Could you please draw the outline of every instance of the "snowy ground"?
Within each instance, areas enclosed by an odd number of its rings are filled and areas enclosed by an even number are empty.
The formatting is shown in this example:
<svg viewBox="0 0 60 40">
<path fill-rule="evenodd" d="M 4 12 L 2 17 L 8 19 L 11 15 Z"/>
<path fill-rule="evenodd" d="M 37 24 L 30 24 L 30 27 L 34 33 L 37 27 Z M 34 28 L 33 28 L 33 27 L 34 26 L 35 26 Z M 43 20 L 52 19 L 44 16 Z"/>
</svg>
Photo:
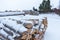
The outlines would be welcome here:
<svg viewBox="0 0 60 40">
<path fill-rule="evenodd" d="M 41 13 L 40 17 L 45 17 L 46 16 L 48 19 L 48 29 L 46 31 L 44 38 L 44 40 L 60 40 L 60 16 L 59 16 L 55 14 L 43 14 L 45 15 L 42 14 Z"/>
<path fill-rule="evenodd" d="M 24 28 L 23 25 L 20 24 L 16 24 L 16 20 L 21 20 L 25 22 L 24 20 L 21 19 L 39 19 L 41 21 L 40 19 L 44 18 L 44 17 L 47 17 L 48 20 L 48 27 L 45 34 L 45 33 L 44 40 L 60 40 L 60 16 L 57 15 L 55 14 L 40 14 L 39 16 L 26 15 L 26 16 L 21 15 L 21 16 L 13 16 L 11 17 L 10 15 L 9 17 L 0 17 L 0 28 L 2 26 L 4 27 L 2 24 L 2 23 L 6 23 L 7 24 L 13 26 L 13 29 L 14 27 L 19 27 L 22 26 L 21 29 L 22 30 Z M 19 28 L 15 28 L 17 31 Z M 14 19 L 16 19 L 14 20 Z M 1 22 L 3 22 L 1 23 Z M 29 17 L 28 16 L 29 16 Z M 13 21 L 12 21 L 13 20 Z M 14 26 L 13 25 L 14 25 Z M 7 29 L 8 30 L 8 29 Z M 4 32 L 4 31 L 3 31 Z M 1 33 L 1 32 L 0 33 Z"/>
</svg>

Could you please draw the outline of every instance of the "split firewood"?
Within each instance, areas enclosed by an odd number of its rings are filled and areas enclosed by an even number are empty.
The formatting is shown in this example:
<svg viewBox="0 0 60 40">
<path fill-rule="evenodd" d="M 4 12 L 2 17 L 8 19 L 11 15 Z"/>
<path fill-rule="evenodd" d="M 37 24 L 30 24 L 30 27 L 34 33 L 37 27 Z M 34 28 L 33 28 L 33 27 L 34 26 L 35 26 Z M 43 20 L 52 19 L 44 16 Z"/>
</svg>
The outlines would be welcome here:
<svg viewBox="0 0 60 40">
<path fill-rule="evenodd" d="M 42 40 L 41 39 L 43 38 L 44 34 L 41 30 L 39 33 L 38 39 Z"/>
<path fill-rule="evenodd" d="M 35 34 L 35 30 L 33 30 L 31 34 L 33 34 L 31 35 Z"/>
<path fill-rule="evenodd" d="M 31 29 L 27 29 L 27 32 L 30 33 L 31 33 L 32 30 Z"/>
<path fill-rule="evenodd" d="M 32 32 L 32 34 L 38 34 L 39 31 L 36 29 L 35 28 Z"/>
<path fill-rule="evenodd" d="M 23 35 L 21 38 L 21 39 L 26 40 L 27 39 L 27 35 Z"/>
<path fill-rule="evenodd" d="M 32 21 L 34 26 L 38 25 L 39 21 L 39 19 L 30 19 L 27 21 Z"/>
<path fill-rule="evenodd" d="M 34 26 L 30 23 L 25 23 L 23 24 L 24 26 L 25 27 L 27 28 L 30 29 Z"/>
<path fill-rule="evenodd" d="M 39 35 L 43 35 L 43 32 L 41 31 L 39 31 Z"/>
<path fill-rule="evenodd" d="M 27 34 L 27 39 L 25 40 L 31 40 L 32 36 L 31 34 Z"/>
<path fill-rule="evenodd" d="M 47 18 L 46 16 L 44 20 L 43 18 L 42 25 L 43 23 L 45 27 L 46 25 L 46 28 L 48 23 L 47 22 Z"/>
<path fill-rule="evenodd" d="M 47 29 L 48 21 L 47 23 L 47 18 L 46 16 L 45 19 L 43 19 L 42 23 L 44 26 L 45 31 Z"/>
<path fill-rule="evenodd" d="M 23 32 L 22 35 L 21 39 L 24 40 L 28 39 L 27 38 L 27 32 Z"/>
</svg>

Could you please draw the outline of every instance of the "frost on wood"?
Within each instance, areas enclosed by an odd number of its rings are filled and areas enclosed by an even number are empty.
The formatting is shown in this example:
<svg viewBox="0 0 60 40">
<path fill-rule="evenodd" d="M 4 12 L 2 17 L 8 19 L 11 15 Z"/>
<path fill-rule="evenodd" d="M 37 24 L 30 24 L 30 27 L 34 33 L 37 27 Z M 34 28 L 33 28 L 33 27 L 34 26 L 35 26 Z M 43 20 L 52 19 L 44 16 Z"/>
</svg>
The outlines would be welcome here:
<svg viewBox="0 0 60 40">
<path fill-rule="evenodd" d="M 48 23 L 47 22 L 47 17 L 44 17 L 46 18 L 41 21 L 38 20 L 40 19 L 21 19 L 17 20 L 9 17 L 10 18 L 7 18 L 3 19 L 5 18 L 2 19 L 0 25 L 1 23 L 0 28 L 0 39 L 3 40 L 42 40 L 44 36 Z M 12 21 L 12 19 L 13 19 L 13 20 Z M 39 23 L 40 22 L 42 23 Z"/>
</svg>

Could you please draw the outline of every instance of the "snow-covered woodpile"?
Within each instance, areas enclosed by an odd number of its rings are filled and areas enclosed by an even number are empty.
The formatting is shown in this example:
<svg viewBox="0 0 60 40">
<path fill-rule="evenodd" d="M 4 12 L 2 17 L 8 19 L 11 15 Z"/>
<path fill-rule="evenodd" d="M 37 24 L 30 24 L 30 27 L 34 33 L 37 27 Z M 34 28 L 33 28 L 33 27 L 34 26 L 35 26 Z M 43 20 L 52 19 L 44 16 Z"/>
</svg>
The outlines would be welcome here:
<svg viewBox="0 0 60 40">
<path fill-rule="evenodd" d="M 23 12 L 2 12 L 4 13 L 0 13 L 0 17 L 11 16 L 22 15 L 26 16 L 25 15 L 25 13 Z"/>
<path fill-rule="evenodd" d="M 26 13 L 24 14 L 35 15 L 39 15 L 39 12 L 30 10 L 24 10 L 22 11 Z"/>
<path fill-rule="evenodd" d="M 40 19 L 30 19 L 26 20 L 26 19 L 21 20 L 17 20 L 9 18 L 7 19 L 1 20 L 0 25 L 0 40 L 42 40 L 44 38 L 44 34 L 47 28 L 48 23 L 47 22 L 47 17 L 46 17 L 41 21 L 38 20 Z"/>
</svg>

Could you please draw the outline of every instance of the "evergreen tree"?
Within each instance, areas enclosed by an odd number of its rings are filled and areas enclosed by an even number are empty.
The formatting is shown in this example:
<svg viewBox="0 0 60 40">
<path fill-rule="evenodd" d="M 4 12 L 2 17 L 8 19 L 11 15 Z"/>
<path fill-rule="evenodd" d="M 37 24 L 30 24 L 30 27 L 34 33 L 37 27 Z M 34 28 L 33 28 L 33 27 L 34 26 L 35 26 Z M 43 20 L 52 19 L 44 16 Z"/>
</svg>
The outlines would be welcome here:
<svg viewBox="0 0 60 40">
<path fill-rule="evenodd" d="M 39 9 L 39 11 L 50 11 L 51 9 L 50 0 L 45 1 L 47 0 L 43 0 L 42 4 L 40 4 Z"/>
</svg>

